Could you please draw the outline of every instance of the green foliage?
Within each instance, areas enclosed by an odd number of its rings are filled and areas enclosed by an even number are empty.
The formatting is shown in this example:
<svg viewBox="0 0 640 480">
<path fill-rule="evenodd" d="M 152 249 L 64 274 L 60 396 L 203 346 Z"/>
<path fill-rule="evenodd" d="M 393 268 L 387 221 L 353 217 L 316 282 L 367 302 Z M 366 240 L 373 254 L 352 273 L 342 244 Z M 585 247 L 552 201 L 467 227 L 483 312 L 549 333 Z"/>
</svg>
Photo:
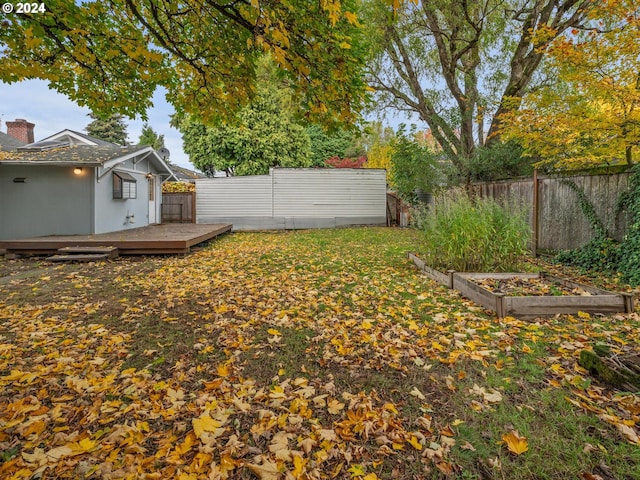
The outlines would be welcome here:
<svg viewBox="0 0 640 480">
<path fill-rule="evenodd" d="M 191 118 L 184 119 L 179 126 L 183 136 L 184 151 L 188 154 L 194 166 L 204 172 L 224 171 L 229 175 L 245 175 L 268 174 L 270 167 L 311 167 L 310 152 L 310 142 L 304 128 L 294 122 L 291 104 L 291 88 L 276 75 L 272 62 L 268 59 L 263 59 L 260 72 L 261 81 L 255 99 L 237 114 L 233 124 L 222 124 L 216 127 L 206 127 Z"/>
<path fill-rule="evenodd" d="M 127 127 L 123 120 L 123 116 L 119 114 L 113 114 L 105 118 L 100 117 L 94 113 L 90 113 L 89 115 L 93 120 L 85 129 L 88 134 L 99 139 L 121 145 L 126 145 L 128 136 L 127 131 Z"/>
<path fill-rule="evenodd" d="M 629 222 L 627 232 L 623 240 L 620 250 L 619 266 L 618 270 L 623 273 L 623 279 L 633 286 L 640 285 L 640 167 L 635 165 L 629 180 L 629 188 L 626 195 L 621 199 L 622 206 L 626 208 L 629 216 Z"/>
<path fill-rule="evenodd" d="M 420 227 L 424 234 L 424 254 L 426 263 L 434 268 L 444 270 L 492 272 L 493 271 L 521 271 L 531 234 L 524 209 L 513 205 L 503 207 L 490 198 L 471 199 L 463 189 L 455 189 L 437 195 L 431 214 L 423 215 Z"/>
<path fill-rule="evenodd" d="M 46 79 L 52 89 L 68 96 L 78 104 L 104 114 L 116 112 L 129 116 L 144 115 L 158 86 L 166 87 L 167 97 L 180 116 L 187 114 L 207 124 L 233 119 L 238 110 L 254 97 L 256 84 L 256 60 L 266 52 L 273 56 L 280 70 L 297 88 L 298 105 L 305 114 L 327 123 L 353 121 L 367 97 L 363 78 L 364 54 L 363 36 L 356 16 L 358 0 L 336 0 L 317 2 L 294 0 L 283 2 L 209 0 L 205 2 L 178 0 L 85 0 L 81 2 L 69 0 L 46 1 L 46 13 L 5 15 L 0 33 L 0 82 L 14 82 L 34 78 Z"/>
<path fill-rule="evenodd" d="M 140 138 L 138 143 L 141 145 L 148 145 L 152 146 L 156 151 L 165 146 L 164 139 L 164 135 L 159 135 L 147 124 L 149 123 L 144 123 Z"/>
<path fill-rule="evenodd" d="M 560 182 L 569 187 L 577 196 L 580 208 L 585 217 L 590 223 L 594 236 L 589 242 L 575 249 L 567 250 L 560 252 L 556 257 L 556 261 L 567 265 L 571 265 L 579 267 L 584 270 L 603 271 L 614 271 L 618 269 L 621 258 L 620 244 L 612 237 L 601 220 L 598 216 L 593 205 L 586 196 L 583 190 L 578 187 L 572 180 L 564 179 Z"/>
<path fill-rule="evenodd" d="M 561 263 L 578 267 L 585 270 L 609 272 L 618 270 L 621 257 L 621 253 L 620 244 L 614 239 L 604 236 L 595 236 L 591 241 L 575 249 L 562 251 L 556 255 L 555 260 Z"/>
<path fill-rule="evenodd" d="M 438 167 L 438 155 L 426 146 L 419 143 L 414 139 L 415 135 L 414 128 L 408 135 L 403 124 L 392 143 L 393 151 L 391 158 L 391 182 L 399 196 L 408 201 L 415 201 L 415 190 L 419 189 L 425 192 L 431 192 L 441 183 L 441 173 Z"/>
<path fill-rule="evenodd" d="M 492 181 L 524 176 L 532 174 L 534 169 L 532 159 L 527 157 L 523 157 L 523 150 L 521 146 L 513 140 L 506 142 L 497 142 L 490 145 L 478 148 L 467 166 L 471 181 Z"/>
<path fill-rule="evenodd" d="M 325 166 L 325 161 L 333 157 L 345 157 L 347 151 L 351 146 L 353 142 L 351 133 L 345 130 L 338 130 L 332 133 L 328 133 L 319 125 L 312 125 L 305 130 L 310 139 L 311 151 L 311 165 L 321 167 Z"/>
</svg>

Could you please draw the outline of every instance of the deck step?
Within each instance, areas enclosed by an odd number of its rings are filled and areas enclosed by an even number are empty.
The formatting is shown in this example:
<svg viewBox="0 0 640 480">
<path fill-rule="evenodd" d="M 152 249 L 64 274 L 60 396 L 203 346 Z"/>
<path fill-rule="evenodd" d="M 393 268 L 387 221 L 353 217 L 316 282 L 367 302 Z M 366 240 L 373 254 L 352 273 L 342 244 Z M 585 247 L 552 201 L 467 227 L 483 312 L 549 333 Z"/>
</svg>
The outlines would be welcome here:
<svg viewBox="0 0 640 480">
<path fill-rule="evenodd" d="M 77 254 L 72 254 L 54 255 L 46 258 L 46 260 L 53 262 L 89 262 L 94 261 L 105 260 L 109 259 L 108 253 L 91 253 L 83 254 L 79 253 Z"/>
<path fill-rule="evenodd" d="M 106 254 L 108 258 L 112 259 L 119 256 L 119 252 L 117 247 L 113 246 L 70 246 L 68 247 L 64 247 L 57 250 L 60 254 Z"/>
</svg>

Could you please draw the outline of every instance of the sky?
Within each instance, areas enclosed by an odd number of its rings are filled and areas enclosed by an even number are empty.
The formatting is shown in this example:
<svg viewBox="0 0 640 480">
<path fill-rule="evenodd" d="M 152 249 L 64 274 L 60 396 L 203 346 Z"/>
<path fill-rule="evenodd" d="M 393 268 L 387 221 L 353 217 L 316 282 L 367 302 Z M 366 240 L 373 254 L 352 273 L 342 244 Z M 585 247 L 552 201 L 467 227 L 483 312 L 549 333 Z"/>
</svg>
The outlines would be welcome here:
<svg viewBox="0 0 640 480">
<path fill-rule="evenodd" d="M 2 122 L 0 130 L 6 134 L 6 127 L 5 122 L 17 119 L 23 119 L 35 124 L 34 135 L 36 141 L 49 136 L 65 129 L 73 130 L 86 133 L 85 128 L 92 121 L 88 116 L 90 110 L 84 107 L 80 107 L 65 96 L 49 89 L 46 81 L 36 80 L 28 80 L 13 84 L 0 84 L 0 118 Z M 170 150 L 170 162 L 187 168 L 194 169 L 187 156 L 183 151 L 181 135 L 179 131 L 169 125 L 170 117 L 174 110 L 166 101 L 163 94 L 160 90 L 155 93 L 153 100 L 154 107 L 147 112 L 149 118 L 148 123 L 158 135 L 164 135 L 165 147 Z M 138 118 L 133 120 L 125 119 L 127 126 L 128 140 L 133 143 L 138 143 L 144 122 Z"/>
<path fill-rule="evenodd" d="M 27 80 L 13 84 L 0 84 L 0 131 L 6 133 L 5 122 L 17 119 L 23 119 L 35 124 L 34 135 L 36 141 L 47 137 L 63 130 L 68 129 L 86 133 L 85 128 L 91 121 L 88 108 L 79 106 L 64 95 L 50 89 L 44 80 Z M 189 162 L 189 157 L 183 151 L 181 133 L 170 125 L 170 117 L 174 111 L 173 107 L 166 101 L 163 91 L 158 89 L 153 98 L 153 107 L 147 112 L 149 125 L 158 135 L 164 135 L 165 147 L 169 149 L 171 163 L 193 170 L 196 168 Z M 139 118 L 126 120 L 129 143 L 138 143 L 144 122 Z M 396 129 L 399 123 L 413 123 L 413 119 L 391 115 L 382 122 Z"/>
</svg>

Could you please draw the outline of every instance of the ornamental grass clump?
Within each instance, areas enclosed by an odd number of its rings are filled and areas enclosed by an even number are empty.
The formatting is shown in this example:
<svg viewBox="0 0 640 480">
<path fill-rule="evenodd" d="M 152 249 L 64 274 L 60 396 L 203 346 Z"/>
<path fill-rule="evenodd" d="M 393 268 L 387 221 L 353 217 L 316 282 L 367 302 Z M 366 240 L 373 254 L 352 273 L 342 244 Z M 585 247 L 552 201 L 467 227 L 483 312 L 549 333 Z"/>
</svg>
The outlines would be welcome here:
<svg viewBox="0 0 640 480">
<path fill-rule="evenodd" d="M 527 254 L 531 233 L 526 217 L 526 212 L 523 208 L 513 205 L 503 206 L 489 198 L 470 198 L 464 190 L 456 189 L 436 196 L 431 213 L 422 217 L 420 227 L 424 234 L 425 249 L 423 253 L 426 263 L 433 268 L 443 270 L 489 272 L 521 271 Z"/>
</svg>

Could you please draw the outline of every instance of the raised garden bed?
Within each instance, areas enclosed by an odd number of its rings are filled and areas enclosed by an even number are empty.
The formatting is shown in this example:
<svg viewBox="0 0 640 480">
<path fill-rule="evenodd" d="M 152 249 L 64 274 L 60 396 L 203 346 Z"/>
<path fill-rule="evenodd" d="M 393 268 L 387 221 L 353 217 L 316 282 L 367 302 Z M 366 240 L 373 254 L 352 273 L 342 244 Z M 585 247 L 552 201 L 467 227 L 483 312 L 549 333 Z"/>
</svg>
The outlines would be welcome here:
<svg viewBox="0 0 640 480">
<path fill-rule="evenodd" d="M 409 257 L 427 276 L 448 287 L 457 290 L 465 297 L 496 313 L 498 317 L 513 316 L 521 318 L 547 316 L 558 314 L 570 314 L 580 312 L 599 313 L 632 312 L 634 308 L 633 295 L 625 293 L 614 293 L 566 279 L 539 273 L 468 273 L 449 271 L 445 273 L 430 268 L 414 254 L 409 253 Z"/>
</svg>

